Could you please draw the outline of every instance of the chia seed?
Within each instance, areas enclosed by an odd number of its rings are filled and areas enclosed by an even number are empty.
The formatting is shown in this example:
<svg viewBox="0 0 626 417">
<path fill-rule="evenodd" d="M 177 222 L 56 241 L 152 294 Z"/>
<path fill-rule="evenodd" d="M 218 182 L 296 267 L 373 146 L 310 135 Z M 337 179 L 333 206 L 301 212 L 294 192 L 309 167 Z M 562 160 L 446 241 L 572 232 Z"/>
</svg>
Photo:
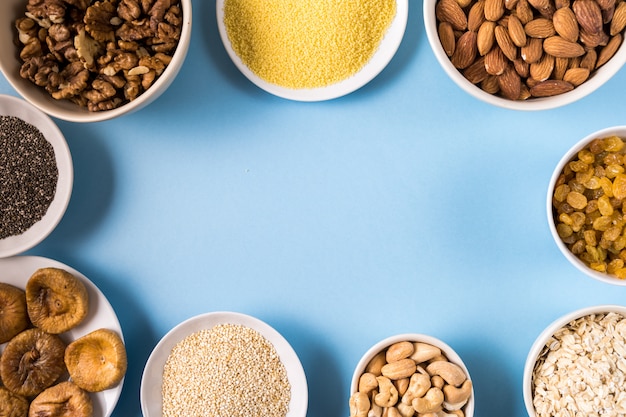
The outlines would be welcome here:
<svg viewBox="0 0 626 417">
<path fill-rule="evenodd" d="M 0 116 L 0 239 L 22 234 L 44 217 L 55 195 L 58 178 L 58 171 L 53 147 L 36 127 L 15 116 Z"/>
</svg>

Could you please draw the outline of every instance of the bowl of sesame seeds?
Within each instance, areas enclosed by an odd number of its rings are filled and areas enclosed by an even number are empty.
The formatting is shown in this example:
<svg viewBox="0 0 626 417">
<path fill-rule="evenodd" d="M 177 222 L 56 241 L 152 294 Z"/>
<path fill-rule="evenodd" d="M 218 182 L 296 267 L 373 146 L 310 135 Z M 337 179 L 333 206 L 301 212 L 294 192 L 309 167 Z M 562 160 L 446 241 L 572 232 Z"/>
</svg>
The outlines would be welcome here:
<svg viewBox="0 0 626 417">
<path fill-rule="evenodd" d="M 218 28 L 224 46 L 232 61 L 245 77 L 262 89 L 276 96 L 297 101 L 321 101 L 341 97 L 362 87 L 378 75 L 393 58 L 403 38 L 408 19 L 408 0 L 374 0 L 354 1 L 336 0 L 321 2 L 311 0 L 286 2 L 277 0 L 218 0 L 216 4 Z"/>
<path fill-rule="evenodd" d="M 70 201 L 73 184 L 73 164 L 69 148 L 60 129 L 47 115 L 22 99 L 0 94 L 0 258 L 9 257 L 26 251 L 37 245 L 52 232 L 62 218 Z"/>
<path fill-rule="evenodd" d="M 187 319 L 168 332 L 158 343 L 152 352 L 145 366 L 141 381 L 140 398 L 143 417 L 171 417 L 185 415 L 227 415 L 233 417 L 257 415 L 268 417 L 305 417 L 308 405 L 308 391 L 306 377 L 298 356 L 284 337 L 268 324 L 248 315 L 232 312 L 210 312 Z"/>
</svg>

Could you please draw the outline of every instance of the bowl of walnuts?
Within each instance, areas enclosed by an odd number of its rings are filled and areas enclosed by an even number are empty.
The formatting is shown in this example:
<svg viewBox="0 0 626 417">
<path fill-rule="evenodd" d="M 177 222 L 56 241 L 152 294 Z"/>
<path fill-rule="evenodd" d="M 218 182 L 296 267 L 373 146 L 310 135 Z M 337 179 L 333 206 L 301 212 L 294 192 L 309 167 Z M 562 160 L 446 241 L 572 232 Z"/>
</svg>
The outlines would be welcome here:
<svg viewBox="0 0 626 417">
<path fill-rule="evenodd" d="M 612 0 L 424 0 L 424 17 L 427 36 L 432 49 L 439 63 L 454 82 L 472 96 L 496 106 L 517 110 L 541 110 L 555 108 L 572 103 L 588 95 L 606 83 L 626 63 L 626 49 L 623 40 L 626 23 L 626 2 Z"/>
<path fill-rule="evenodd" d="M 139 2 L 134 0 L 101 1 L 81 0 L 63 1 L 53 0 L 6 0 L 0 3 L 0 69 L 8 81 L 23 98 L 51 116 L 73 122 L 95 122 L 111 119 L 141 109 L 159 97 L 172 83 L 184 62 L 190 41 L 192 8 L 190 0 L 148 0 Z"/>
<path fill-rule="evenodd" d="M 597 131 L 587 136 L 570 148 L 557 164 L 550 180 L 547 195 L 547 215 L 551 233 L 560 251 L 572 265 L 587 275 L 599 281 L 615 285 L 626 286 L 626 184 L 626 126 L 616 126 Z"/>
</svg>

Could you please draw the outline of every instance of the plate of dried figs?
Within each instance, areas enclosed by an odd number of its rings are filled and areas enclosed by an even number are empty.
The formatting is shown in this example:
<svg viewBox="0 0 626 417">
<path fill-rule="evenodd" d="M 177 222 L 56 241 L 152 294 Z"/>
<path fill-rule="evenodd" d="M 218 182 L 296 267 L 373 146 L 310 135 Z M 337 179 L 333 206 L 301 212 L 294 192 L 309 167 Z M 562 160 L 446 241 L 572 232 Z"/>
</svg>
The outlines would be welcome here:
<svg viewBox="0 0 626 417">
<path fill-rule="evenodd" d="M 11 306 L 11 320 L 6 319 L 9 313 L 0 318 L 0 372 L 4 385 L 1 394 L 0 415 L 4 403 L 23 404 L 23 399 L 30 403 L 30 408 L 45 407 L 50 401 L 59 402 L 79 416 L 108 417 L 112 414 L 121 393 L 127 366 L 127 359 L 121 326 L 114 310 L 108 300 L 95 284 L 78 271 L 57 261 L 37 256 L 17 256 L 0 260 L 0 308 L 7 312 Z M 29 376 L 15 374 L 24 370 L 16 364 L 24 364 L 31 350 L 36 350 L 39 358 L 46 357 L 43 366 L 40 361 L 29 363 Z M 54 382 L 40 383 L 44 376 Z"/>
</svg>

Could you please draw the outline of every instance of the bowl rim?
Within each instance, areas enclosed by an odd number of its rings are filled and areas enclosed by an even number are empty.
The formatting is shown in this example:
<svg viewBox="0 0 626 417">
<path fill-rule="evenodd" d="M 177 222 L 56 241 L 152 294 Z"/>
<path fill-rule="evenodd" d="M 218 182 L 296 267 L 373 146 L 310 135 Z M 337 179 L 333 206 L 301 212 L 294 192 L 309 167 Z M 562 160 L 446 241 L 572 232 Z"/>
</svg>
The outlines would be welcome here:
<svg viewBox="0 0 626 417">
<path fill-rule="evenodd" d="M 38 87 L 34 90 L 32 83 L 16 75 L 6 62 L 0 61 L 0 71 L 18 95 L 43 112 L 52 117 L 69 122 L 82 123 L 100 122 L 131 114 L 145 107 L 159 97 L 169 86 L 173 82 L 185 61 L 190 44 L 192 20 L 192 0 L 180 0 L 183 16 L 180 39 L 171 61 L 164 71 L 155 81 L 151 87 L 134 100 L 114 109 L 104 111 L 92 112 L 66 101 L 57 102 Z"/>
<path fill-rule="evenodd" d="M 611 304 L 603 304 L 599 305 L 589 306 L 577 309 L 564 314 L 554 320 L 546 327 L 542 330 L 533 343 L 530 348 L 524 364 L 522 383 L 523 398 L 527 413 L 531 417 L 536 417 L 536 412 L 533 404 L 532 385 L 532 375 L 535 363 L 547 340 L 557 331 L 572 321 L 585 316 L 593 314 L 616 312 L 626 317 L 626 306 Z"/>
<path fill-rule="evenodd" d="M 365 86 L 383 71 L 391 61 L 399 48 L 404 36 L 408 20 L 409 0 L 396 0 L 396 13 L 380 44 L 368 62 L 355 74 L 341 81 L 324 87 L 295 89 L 280 86 L 266 81 L 255 74 L 243 62 L 233 49 L 224 24 L 224 15 L 223 6 L 225 0 L 216 0 L 216 14 L 219 34 L 224 48 L 234 65 L 248 80 L 261 89 L 275 96 L 289 100 L 305 102 L 316 102 L 330 100 L 347 95 Z"/>
<path fill-rule="evenodd" d="M 470 82 L 452 64 L 442 47 L 437 32 L 437 21 L 435 15 L 435 7 L 438 0 L 423 0 L 423 9 L 425 30 L 431 49 L 440 65 L 456 85 L 475 98 L 492 105 L 510 110 L 527 111 L 537 111 L 555 109 L 575 102 L 587 96 L 597 90 L 612 78 L 622 67 L 626 62 L 626 42 L 622 40 L 622 43 L 612 58 L 592 74 L 589 79 L 571 91 L 551 97 L 535 98 L 522 101 L 511 100 L 488 93 Z"/>
<path fill-rule="evenodd" d="M 381 351 L 395 343 L 404 341 L 428 343 L 441 349 L 450 362 L 454 363 L 463 369 L 468 379 L 472 380 L 470 373 L 465 363 L 457 352 L 449 345 L 440 339 L 426 334 L 418 333 L 402 333 L 387 337 L 377 342 L 373 345 L 362 355 L 353 371 L 350 388 L 350 395 L 354 394 L 358 389 L 358 385 L 360 377 L 363 373 L 366 366 L 373 357 Z M 475 400 L 474 384 L 472 384 L 472 392 L 468 401 L 464 407 L 465 417 L 473 417 L 474 414 Z"/>
<path fill-rule="evenodd" d="M 74 179 L 74 171 L 71 153 L 64 135 L 55 122 L 46 114 L 36 107 L 21 98 L 8 95 L 0 94 L 0 114 L 4 116 L 14 116 L 36 127 L 53 147 L 58 173 L 56 188 L 54 197 L 43 217 L 22 234 L 0 239 L 0 258 L 10 257 L 24 252 L 34 247 L 43 241 L 56 227 L 64 216 L 71 198 Z"/>
<path fill-rule="evenodd" d="M 161 338 L 152 351 L 145 365 L 141 379 L 140 388 L 140 403 L 143 417 L 160 417 L 162 410 L 162 401 L 155 401 L 155 397 L 161 399 L 161 388 L 163 367 L 173 347 L 186 337 L 197 331 L 210 329 L 219 324 L 227 324 L 244 325 L 258 332 L 273 345 L 286 369 L 291 387 L 291 397 L 288 412 L 285 417 L 306 417 L 308 405 L 308 387 L 305 373 L 301 363 L 295 351 L 286 339 L 280 333 L 267 323 L 255 317 L 242 313 L 227 311 L 214 311 L 200 314 L 189 318 L 176 325 Z M 157 407 L 159 412 L 155 413 L 154 407 Z"/>
<path fill-rule="evenodd" d="M 611 275 L 593 270 L 571 252 L 560 238 L 557 231 L 553 216 L 552 205 L 552 197 L 556 183 L 565 165 L 581 150 L 587 146 L 589 142 L 596 138 L 600 138 L 614 135 L 618 135 L 626 140 L 626 125 L 609 127 L 591 133 L 580 140 L 571 147 L 561 158 L 554 169 L 547 188 L 546 211 L 549 229 L 555 243 L 560 251 L 571 264 L 586 275 L 598 281 L 618 286 L 626 286 L 626 279 L 620 279 Z"/>
</svg>

